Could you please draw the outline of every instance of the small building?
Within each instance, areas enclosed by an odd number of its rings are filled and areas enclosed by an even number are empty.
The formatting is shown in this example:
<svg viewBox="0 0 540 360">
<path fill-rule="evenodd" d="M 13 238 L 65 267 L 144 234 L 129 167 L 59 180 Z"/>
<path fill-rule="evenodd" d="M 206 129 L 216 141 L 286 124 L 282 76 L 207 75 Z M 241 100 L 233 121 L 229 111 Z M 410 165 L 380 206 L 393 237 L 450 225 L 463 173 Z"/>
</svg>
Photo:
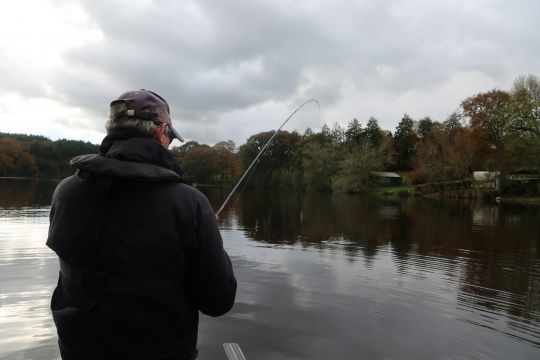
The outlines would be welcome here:
<svg viewBox="0 0 540 360">
<path fill-rule="evenodd" d="M 475 181 L 494 181 L 499 176 L 499 172 L 483 171 L 474 171 L 473 173 L 473 177 Z"/>
<path fill-rule="evenodd" d="M 490 189 L 499 190 L 499 178 L 500 172 L 480 171 L 473 171 L 473 177 L 474 181 L 478 184 L 480 188 L 485 189 Z"/>
<path fill-rule="evenodd" d="M 402 178 L 399 174 L 392 172 L 376 172 L 372 171 L 371 173 L 370 171 L 370 177 L 375 184 L 379 186 L 401 186 L 402 184 Z"/>
</svg>

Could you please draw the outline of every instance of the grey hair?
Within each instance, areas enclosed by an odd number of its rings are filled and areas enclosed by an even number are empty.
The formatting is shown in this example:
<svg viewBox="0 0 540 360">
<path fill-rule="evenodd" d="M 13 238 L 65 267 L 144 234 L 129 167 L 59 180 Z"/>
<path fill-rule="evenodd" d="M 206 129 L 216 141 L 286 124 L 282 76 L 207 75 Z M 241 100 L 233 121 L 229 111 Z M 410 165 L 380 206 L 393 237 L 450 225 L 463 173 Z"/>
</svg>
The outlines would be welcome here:
<svg viewBox="0 0 540 360">
<path fill-rule="evenodd" d="M 109 135 L 113 130 L 122 129 L 128 129 L 141 136 L 153 138 L 157 130 L 158 126 L 152 121 L 134 118 L 128 118 L 127 116 L 118 114 L 127 110 L 126 104 L 121 102 L 116 104 L 111 104 L 109 118 L 104 127 Z"/>
</svg>

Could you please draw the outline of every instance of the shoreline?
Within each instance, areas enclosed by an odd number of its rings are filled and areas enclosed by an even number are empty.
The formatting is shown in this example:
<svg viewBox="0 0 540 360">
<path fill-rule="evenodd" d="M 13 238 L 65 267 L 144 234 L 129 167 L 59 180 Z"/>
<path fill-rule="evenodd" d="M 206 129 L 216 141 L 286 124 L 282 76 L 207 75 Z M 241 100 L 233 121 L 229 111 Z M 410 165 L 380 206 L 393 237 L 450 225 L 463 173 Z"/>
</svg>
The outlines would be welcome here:
<svg viewBox="0 0 540 360">
<path fill-rule="evenodd" d="M 540 197 L 526 196 L 520 197 L 522 196 L 502 196 L 498 198 L 498 202 L 503 203 L 523 204 L 534 205 L 540 205 Z"/>
</svg>

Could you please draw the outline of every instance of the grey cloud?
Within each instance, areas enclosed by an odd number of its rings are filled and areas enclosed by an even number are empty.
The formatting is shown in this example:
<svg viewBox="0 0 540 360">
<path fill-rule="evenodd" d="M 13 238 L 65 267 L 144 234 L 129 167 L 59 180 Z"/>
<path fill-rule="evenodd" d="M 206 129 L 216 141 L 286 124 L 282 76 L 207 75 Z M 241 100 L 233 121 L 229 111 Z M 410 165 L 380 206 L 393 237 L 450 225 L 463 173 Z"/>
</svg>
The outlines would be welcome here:
<svg viewBox="0 0 540 360">
<path fill-rule="evenodd" d="M 97 116 L 103 116 L 111 99 L 125 90 L 144 87 L 158 92 L 169 101 L 178 121 L 186 124 L 196 122 L 199 133 L 205 133 L 201 125 L 220 121 L 220 114 L 244 109 L 270 101 L 300 103 L 303 96 L 318 97 L 327 109 L 348 95 L 344 87 L 352 84 L 361 95 L 373 92 L 395 96 L 413 89 L 425 91 L 449 80 L 455 72 L 476 71 L 496 79 L 504 79 L 539 69 L 537 63 L 540 51 L 535 45 L 535 14 L 540 13 L 540 2 L 515 0 L 511 5 L 502 1 L 467 2 L 461 1 L 436 2 L 364 1 L 343 0 L 297 3 L 274 1 L 217 0 L 183 1 L 129 2 L 80 0 L 85 9 L 104 34 L 104 41 L 66 53 L 64 58 L 70 69 L 61 73 L 49 74 L 48 81 L 66 103 L 82 107 Z"/>
<path fill-rule="evenodd" d="M 302 69 L 314 52 L 328 53 L 328 47 L 317 33 L 315 24 L 300 23 L 294 18 L 278 18 L 277 15 L 254 6 L 248 7 L 242 2 L 219 7 L 219 3 L 205 3 L 207 8 L 201 9 L 208 19 L 201 24 L 201 34 L 192 34 L 195 38 L 187 38 L 182 32 L 182 26 L 175 28 L 170 25 L 184 22 L 182 16 L 169 15 L 182 12 L 174 7 L 166 14 L 161 14 L 159 6 L 147 13 L 112 12 L 109 8 L 101 8 L 93 2 L 86 2 L 87 9 L 105 33 L 106 39 L 104 43 L 68 54 L 68 61 L 96 69 L 104 75 L 110 77 L 112 83 L 128 85 L 135 83 L 161 89 L 165 93 L 173 94 L 179 106 L 198 110 L 223 111 L 250 106 L 269 99 L 280 100 L 293 95 L 302 81 Z M 79 94 L 65 85 L 69 83 L 85 83 L 84 74 L 72 73 L 66 77 L 63 73 L 57 84 L 76 101 Z M 95 91 L 104 91 L 98 86 L 94 86 Z M 165 17 L 156 21 L 158 15 Z M 141 20 L 131 22 L 130 18 Z"/>
</svg>

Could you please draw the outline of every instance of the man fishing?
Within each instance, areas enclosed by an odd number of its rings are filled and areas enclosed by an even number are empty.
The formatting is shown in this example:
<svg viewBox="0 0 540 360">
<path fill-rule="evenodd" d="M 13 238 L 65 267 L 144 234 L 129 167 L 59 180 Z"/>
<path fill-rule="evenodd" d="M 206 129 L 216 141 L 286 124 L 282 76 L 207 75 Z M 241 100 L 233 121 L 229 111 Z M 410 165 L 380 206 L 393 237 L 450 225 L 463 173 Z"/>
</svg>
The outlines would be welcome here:
<svg viewBox="0 0 540 360">
<path fill-rule="evenodd" d="M 220 316 L 229 311 L 235 300 L 236 282 L 230 260 L 224 249 L 213 211 L 206 197 L 197 190 L 183 182 L 181 169 L 172 155 L 167 149 L 174 138 L 184 141 L 173 127 L 167 102 L 157 94 L 146 90 L 126 92 L 110 104 L 110 116 L 106 126 L 107 134 L 97 155 L 83 155 L 70 160 L 77 172 L 58 185 L 53 196 L 47 245 L 60 257 L 60 275 L 51 303 L 62 359 L 196 359 L 197 352 L 198 311 L 211 316 Z"/>
</svg>

